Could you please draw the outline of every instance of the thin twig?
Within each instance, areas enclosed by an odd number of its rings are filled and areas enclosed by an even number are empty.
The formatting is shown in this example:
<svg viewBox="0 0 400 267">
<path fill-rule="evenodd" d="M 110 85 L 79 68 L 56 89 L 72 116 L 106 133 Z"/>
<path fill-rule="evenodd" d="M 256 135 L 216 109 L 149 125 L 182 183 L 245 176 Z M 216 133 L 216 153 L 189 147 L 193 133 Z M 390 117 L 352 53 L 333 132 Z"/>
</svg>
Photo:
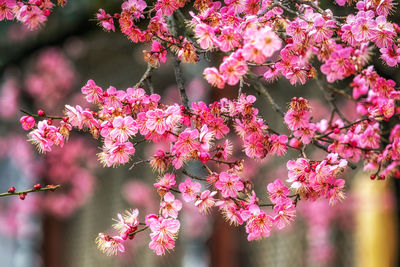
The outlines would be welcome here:
<svg viewBox="0 0 400 267">
<path fill-rule="evenodd" d="M 143 163 L 147 163 L 151 161 L 149 160 L 142 160 L 132 163 L 131 167 L 128 169 L 131 170 L 137 165 Z"/>
<path fill-rule="evenodd" d="M 207 180 L 206 178 L 202 178 L 191 174 L 189 173 L 184 169 L 183 168 L 182 173 L 194 179 L 203 181 L 207 181 Z"/>
<path fill-rule="evenodd" d="M 325 87 L 323 86 L 317 77 L 315 80 L 317 86 L 323 94 L 324 96 L 324 97 L 331 107 L 332 111 L 333 111 L 344 121 L 348 123 L 350 123 L 350 121 L 346 119 L 344 115 L 341 113 L 336 104 L 333 96 L 327 92 L 326 91 Z"/>
<path fill-rule="evenodd" d="M 21 112 L 28 115 L 33 117 L 36 118 L 43 118 L 58 119 L 63 119 L 63 117 L 58 116 L 54 116 L 48 115 L 40 116 L 36 114 L 31 113 L 22 109 L 20 109 Z"/>
<path fill-rule="evenodd" d="M 328 88 L 333 92 L 337 94 L 339 94 L 345 97 L 350 100 L 354 100 L 354 98 L 343 90 L 338 89 L 330 85 L 327 85 Z"/>
<path fill-rule="evenodd" d="M 275 1 L 268 7 L 261 11 L 258 15 L 260 17 L 264 16 L 266 13 L 274 8 L 279 6 L 280 5 L 278 1 L 277 0 L 273 0 Z"/>
<path fill-rule="evenodd" d="M 268 91 L 262 84 L 261 82 L 257 81 L 255 83 L 255 87 L 254 87 L 257 92 L 265 96 L 272 106 L 274 110 L 280 114 L 283 118 L 285 115 L 285 114 L 280 106 L 277 104 Z"/>
<path fill-rule="evenodd" d="M 127 235 L 135 235 L 135 234 L 146 230 L 150 227 L 147 226 L 143 228 L 130 233 Z"/>
<path fill-rule="evenodd" d="M 28 190 L 20 191 L 10 192 L 0 193 L 0 197 L 14 195 L 26 194 L 28 193 L 42 191 L 46 191 L 50 190 L 53 191 L 61 187 L 61 185 L 56 185 L 54 186 L 45 187 L 38 189 L 33 189 L 33 188 Z"/>
<path fill-rule="evenodd" d="M 154 94 L 154 88 L 151 80 L 151 76 L 149 77 L 143 82 L 145 82 L 147 87 L 150 91 L 151 94 Z"/>
<path fill-rule="evenodd" d="M 210 160 L 218 163 L 229 165 L 229 166 L 234 165 L 238 163 L 238 161 L 233 162 L 229 162 L 215 159 L 211 158 L 210 159 Z"/>
<path fill-rule="evenodd" d="M 172 188 L 169 189 L 169 190 L 176 193 L 182 193 L 180 191 Z"/>
<path fill-rule="evenodd" d="M 135 84 L 134 88 L 139 88 L 146 80 L 151 79 L 152 72 L 154 69 L 154 67 L 149 63 L 148 62 L 147 68 L 145 72 L 141 78 L 138 83 Z"/>
<path fill-rule="evenodd" d="M 242 93 L 244 85 L 244 81 L 243 78 L 241 79 L 240 80 L 238 92 L 238 99 L 239 99 Z"/>
</svg>

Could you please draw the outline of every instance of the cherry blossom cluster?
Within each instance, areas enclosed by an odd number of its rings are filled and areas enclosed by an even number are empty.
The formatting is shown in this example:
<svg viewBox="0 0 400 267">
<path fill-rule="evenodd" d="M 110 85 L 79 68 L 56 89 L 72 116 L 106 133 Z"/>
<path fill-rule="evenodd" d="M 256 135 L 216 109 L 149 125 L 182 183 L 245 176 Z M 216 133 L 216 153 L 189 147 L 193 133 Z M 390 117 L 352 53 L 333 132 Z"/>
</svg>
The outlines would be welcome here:
<svg viewBox="0 0 400 267">
<path fill-rule="evenodd" d="M 159 212 L 145 215 L 144 222 L 139 222 L 139 210 L 128 211 L 125 215 L 119 214 L 114 228 L 118 233 L 114 235 L 101 233 L 96 240 L 99 249 L 110 256 L 125 251 L 124 244 L 138 233 L 150 229 L 150 247 L 158 256 L 174 248 L 180 225 L 179 214 L 182 209 L 182 201 L 193 204 L 203 215 L 218 209 L 230 224 L 243 225 L 250 241 L 269 236 L 274 229 L 282 229 L 295 219 L 297 201 L 324 199 L 333 204 L 343 199 L 345 182 L 340 176 L 346 168 L 362 160 L 365 169 L 374 171 L 371 177 L 380 179 L 399 174 L 400 154 L 400 142 L 399 109 L 396 105 L 399 95 L 395 82 L 382 77 L 368 64 L 374 45 L 378 48 L 382 58 L 390 67 L 399 63 L 397 34 L 400 26 L 387 20 L 393 5 L 391 0 L 356 2 L 356 13 L 341 18 L 319 7 L 317 1 L 292 0 L 288 1 L 258 0 L 213 2 L 208 0 L 195 0 L 187 15 L 180 8 L 187 5 L 186 1 L 158 0 L 150 6 L 142 0 L 129 0 L 122 3 L 121 12 L 111 15 L 100 9 L 97 18 L 104 30 L 115 31 L 115 21 L 119 23 L 122 33 L 134 42 L 147 43 L 151 49 L 144 51 L 144 57 L 150 66 L 136 86 L 122 90 L 111 86 L 104 90 L 91 79 L 80 89 L 89 104 L 96 105 L 97 109 L 66 105 L 63 117 L 49 116 L 41 109 L 36 116 L 29 115 L 21 118 L 22 127 L 29 131 L 29 139 L 42 152 L 51 151 L 54 146 L 63 146 L 73 129 L 87 131 L 102 144 L 99 160 L 107 168 L 129 163 L 135 156 L 137 146 L 145 142 L 167 143 L 169 147 L 157 150 L 147 162 L 160 176 L 153 184 L 160 197 Z M 220 89 L 238 85 L 239 93 L 236 99 L 223 98 L 208 104 L 202 101 L 190 103 L 186 95 L 179 62 L 194 63 L 214 53 L 220 55 L 222 60 L 219 65 L 205 68 L 203 74 L 208 83 Z M 270 95 L 263 83 L 283 76 L 293 85 L 313 79 L 332 109 L 330 117 L 314 122 L 311 115 L 312 106 L 304 97 L 293 97 L 287 110 L 283 110 Z M 283 155 L 290 149 L 299 155 L 286 163 L 287 176 L 268 184 L 263 192 L 256 192 L 251 178 L 244 175 L 244 158 L 262 160 L 268 157 Z M 154 94 L 149 77 L 150 72 L 166 61 L 169 53 L 174 59 L 174 68 L 182 104 L 165 105 L 158 94 Z M 256 96 L 243 94 L 242 89 L 247 84 L 265 96 L 288 128 L 286 132 L 281 133 L 271 128 L 255 106 Z M 355 119 L 349 120 L 337 106 L 332 93 L 356 102 Z M 189 172 L 186 167 L 195 161 L 202 165 L 207 175 L 199 177 Z M 232 138 L 239 138 L 242 150 L 239 161 L 233 157 Z M 354 75 L 350 85 L 351 93 L 337 87 L 335 81 L 341 80 Z M 314 160 L 307 155 L 312 146 L 326 152 Z M 149 21 L 139 28 L 139 20 L 147 17 Z M 142 87 L 147 83 L 150 94 Z M 337 1 L 340 6 L 346 1 Z"/>
<path fill-rule="evenodd" d="M 0 21 L 5 20 L 11 20 L 15 19 L 26 25 L 30 30 L 38 29 L 47 19 L 51 12 L 55 4 L 50 0 L 31 0 L 27 1 L 15 0 L 0 0 Z M 57 5 L 63 6 L 66 4 L 67 0 L 57 0 Z"/>
<path fill-rule="evenodd" d="M 323 10 L 314 3 L 301 1 L 296 10 L 289 9 L 285 4 L 278 1 L 225 1 L 225 6 L 219 2 L 195 0 L 194 11 L 189 11 L 190 21 L 178 9 L 185 5 L 185 1 L 157 1 L 154 6 L 148 6 L 143 0 L 128 0 L 121 5 L 122 11 L 111 16 L 101 9 L 97 17 L 103 29 L 115 31 L 114 20 L 118 20 L 122 31 L 132 42 L 150 42 L 152 49 L 144 52 L 146 61 L 155 66 L 165 61 L 167 50 L 173 51 L 182 62 L 197 62 L 200 54 L 217 50 L 227 53 L 218 68 L 214 67 L 206 68 L 203 73 L 208 82 L 217 88 L 224 88 L 225 84 L 236 85 L 246 74 L 251 66 L 263 65 L 268 66 L 263 75 L 268 81 L 280 75 L 285 76 L 293 84 L 299 83 L 304 84 L 306 80 L 315 77 L 314 54 L 322 64 L 321 69 L 329 82 L 343 79 L 355 73 L 364 67 L 368 60 L 372 49 L 371 42 L 380 49 L 382 59 L 390 66 L 396 66 L 400 59 L 398 54 L 399 48 L 396 42 L 399 28 L 397 24 L 386 21 L 393 6 L 392 0 L 385 0 L 377 5 L 377 1 L 359 1 L 356 5 L 357 13 L 348 15 L 345 19 L 334 16 L 331 10 Z M 194 38 L 174 36 L 174 30 L 169 27 L 169 19 L 176 10 L 178 22 L 191 24 L 187 31 L 191 31 Z M 149 15 L 150 20 L 145 30 L 141 30 L 134 22 Z M 294 18 L 290 18 L 287 13 L 298 14 Z M 340 1 L 339 5 L 344 5 L 344 1 Z"/>
<path fill-rule="evenodd" d="M 328 198 L 332 204 L 343 198 L 344 180 L 336 178 L 347 165 L 347 160 L 339 158 L 338 154 L 329 154 L 323 161 L 312 161 L 303 157 L 287 163 L 289 182 L 293 191 L 292 196 L 290 189 L 279 180 L 267 186 L 271 203 L 262 203 L 254 192 L 250 179 L 242 176 L 243 165 L 242 161 L 231 161 L 232 145 L 227 135 L 233 129 L 241 140 L 245 157 L 262 159 L 269 155 L 284 155 L 288 147 L 288 137 L 272 130 L 258 114 L 258 109 L 254 107 L 255 97 L 242 95 L 236 100 L 222 99 L 208 105 L 203 102 L 192 103 L 190 110 L 177 104 L 163 105 L 159 95 L 154 94 L 148 95 L 142 88 L 119 90 L 111 86 L 105 91 L 91 79 L 82 88 L 82 92 L 89 103 L 96 103 L 100 109 L 95 111 L 77 106 L 66 105 L 65 116 L 59 120 L 59 126 L 55 126 L 46 119 L 39 121 L 36 128 L 29 133 L 30 139 L 42 151 L 50 151 L 54 145 L 62 146 L 71 129 L 88 130 L 96 138 L 101 138 L 103 146 L 98 158 L 104 165 L 110 167 L 127 163 L 135 153 L 135 147 L 145 140 L 155 142 L 167 141 L 171 144 L 169 150 L 158 150 L 148 163 L 163 176 L 153 185 L 161 197 L 159 215 L 147 215 L 146 226 L 152 230 L 150 248 L 160 255 L 173 248 L 179 226 L 178 215 L 183 203 L 173 195 L 178 192 L 184 201 L 193 203 L 201 213 L 207 214 L 212 207 L 217 207 L 230 223 L 238 225 L 244 224 L 250 241 L 268 236 L 275 226 L 279 229 L 283 228 L 295 218 L 295 206 L 299 198 L 309 199 Z M 128 222 L 126 226 L 118 225 L 118 229 L 124 229 L 116 236 L 100 234 L 97 240 L 99 248 L 107 254 L 113 254 L 124 250 L 122 241 L 128 239 L 138 228 L 136 211 L 127 217 L 119 216 L 120 222 Z M 293 132 L 310 128 L 312 124 L 308 115 L 309 106 L 307 100 L 300 98 L 294 98 L 286 115 L 285 120 Z M 209 172 L 208 177 L 197 177 L 187 172 L 184 165 L 193 160 L 199 160 Z M 36 124 L 32 116 L 24 116 L 21 120 L 26 130 Z M 221 171 L 212 171 L 207 165 L 214 163 L 227 166 Z M 299 143 L 307 145 L 314 136 L 314 130 L 307 140 L 300 139 Z M 180 184 L 174 172 L 182 171 Z M 273 207 L 271 212 L 262 210 L 262 206 Z M 205 184 L 213 189 L 201 190 Z M 41 115 L 45 117 L 44 111 L 39 111 Z M 300 148 L 292 147 L 295 151 Z"/>
</svg>

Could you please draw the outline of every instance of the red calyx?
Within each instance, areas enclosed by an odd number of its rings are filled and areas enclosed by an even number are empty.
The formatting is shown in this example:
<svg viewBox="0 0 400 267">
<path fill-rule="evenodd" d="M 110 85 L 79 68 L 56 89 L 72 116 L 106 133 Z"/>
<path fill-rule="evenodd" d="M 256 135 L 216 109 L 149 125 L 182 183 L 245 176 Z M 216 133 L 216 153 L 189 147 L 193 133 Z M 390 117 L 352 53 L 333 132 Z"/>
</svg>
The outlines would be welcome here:
<svg viewBox="0 0 400 267">
<path fill-rule="evenodd" d="M 314 170 L 315 170 L 315 168 L 320 164 L 317 162 L 313 162 L 311 165 Z"/>
<path fill-rule="evenodd" d="M 27 193 L 20 193 L 19 196 L 20 199 L 23 200 L 24 200 L 27 195 Z"/>
<path fill-rule="evenodd" d="M 293 39 L 291 38 L 286 38 L 285 40 L 287 44 L 292 44 L 293 43 Z"/>
<path fill-rule="evenodd" d="M 373 180 L 377 177 L 375 176 L 377 175 L 373 174 L 371 176 L 370 174 L 370 179 Z"/>
</svg>

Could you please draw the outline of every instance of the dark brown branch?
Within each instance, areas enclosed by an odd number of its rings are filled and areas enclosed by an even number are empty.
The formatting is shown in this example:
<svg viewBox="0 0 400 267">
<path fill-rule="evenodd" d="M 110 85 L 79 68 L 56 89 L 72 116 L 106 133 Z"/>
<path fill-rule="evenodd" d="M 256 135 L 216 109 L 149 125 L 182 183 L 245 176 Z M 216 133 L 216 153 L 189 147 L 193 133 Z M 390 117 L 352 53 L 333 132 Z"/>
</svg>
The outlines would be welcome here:
<svg viewBox="0 0 400 267">
<path fill-rule="evenodd" d="M 238 92 L 238 99 L 239 99 L 242 93 L 244 85 L 244 81 L 243 78 L 241 79 L 240 80 Z"/>
<path fill-rule="evenodd" d="M 331 95 L 333 94 L 328 93 L 325 88 L 321 83 L 319 80 L 318 76 L 315 80 L 317 86 L 323 94 L 324 96 L 324 97 L 329 104 L 332 110 L 332 112 L 334 112 L 344 121 L 348 123 L 350 123 L 350 121 L 345 118 L 345 117 L 340 111 L 337 106 L 335 102 L 335 98 Z M 332 115 L 331 120 L 333 119 L 333 116 Z M 330 121 L 329 124 L 330 125 L 332 121 Z"/>
<path fill-rule="evenodd" d="M 188 111 L 189 109 L 189 102 L 184 85 L 184 79 L 182 71 L 180 65 L 180 61 L 177 56 L 177 55 L 174 54 L 173 66 L 178 89 L 179 89 L 179 93 L 181 98 L 181 101 L 184 106 Z M 173 36 L 177 36 L 178 32 L 177 33 L 177 28 L 174 17 L 173 15 L 168 17 L 168 21 L 169 27 Z"/>
<path fill-rule="evenodd" d="M 182 173 L 192 178 L 193 179 L 204 181 L 208 181 L 207 180 L 206 178 L 202 178 L 189 173 L 184 169 L 183 168 Z"/>
<path fill-rule="evenodd" d="M 180 65 L 180 62 L 176 55 L 175 54 L 173 63 L 175 75 L 176 80 L 180 95 L 182 103 L 188 111 L 189 109 L 189 101 L 187 96 L 186 91 L 184 87 L 184 80 L 182 72 Z"/>
<path fill-rule="evenodd" d="M 327 85 L 327 86 L 331 91 L 335 93 L 343 96 L 350 100 L 354 100 L 354 98 L 343 90 L 338 89 L 330 85 Z"/>
<path fill-rule="evenodd" d="M 151 79 L 152 71 L 153 73 L 154 67 L 149 63 L 148 62 L 147 68 L 145 72 L 141 78 L 138 83 L 135 84 L 134 88 L 139 88 L 142 84 L 143 86 L 144 82 Z"/>
<path fill-rule="evenodd" d="M 255 87 L 254 87 L 257 92 L 265 96 L 269 102 L 272 106 L 275 111 L 278 112 L 283 118 L 285 115 L 285 114 L 280 106 L 277 104 L 268 91 L 262 84 L 262 83 L 258 81 L 256 82 L 255 83 Z"/>
</svg>

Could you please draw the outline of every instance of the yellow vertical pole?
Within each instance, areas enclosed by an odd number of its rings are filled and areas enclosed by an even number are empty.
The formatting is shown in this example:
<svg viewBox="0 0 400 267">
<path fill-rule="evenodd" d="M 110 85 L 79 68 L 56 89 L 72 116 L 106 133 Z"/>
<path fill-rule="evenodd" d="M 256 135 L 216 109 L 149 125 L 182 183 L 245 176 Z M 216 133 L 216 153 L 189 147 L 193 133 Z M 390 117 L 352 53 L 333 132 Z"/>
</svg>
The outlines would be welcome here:
<svg viewBox="0 0 400 267">
<path fill-rule="evenodd" d="M 397 221 L 395 211 L 395 205 L 394 196 L 390 188 L 390 182 L 386 180 L 384 181 L 371 181 L 368 174 L 361 172 L 355 176 L 353 187 L 353 194 L 355 198 L 355 266 L 360 267 L 391 267 L 396 266 L 398 248 L 397 239 Z"/>
</svg>

